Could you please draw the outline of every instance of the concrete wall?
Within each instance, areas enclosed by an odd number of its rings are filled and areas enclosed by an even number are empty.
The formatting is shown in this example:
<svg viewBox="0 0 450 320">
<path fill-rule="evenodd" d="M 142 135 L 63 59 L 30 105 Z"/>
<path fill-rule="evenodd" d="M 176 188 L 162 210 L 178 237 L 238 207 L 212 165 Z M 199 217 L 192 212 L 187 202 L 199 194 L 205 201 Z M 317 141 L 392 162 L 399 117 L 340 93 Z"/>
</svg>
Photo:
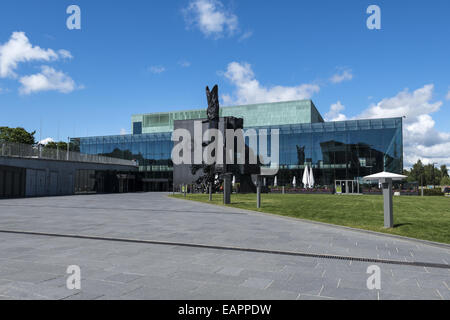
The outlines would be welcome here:
<svg viewBox="0 0 450 320">
<path fill-rule="evenodd" d="M 16 192 L 4 192 L 2 197 L 34 197 L 49 196 L 72 195 L 75 191 L 74 187 L 76 174 L 78 170 L 96 170 L 126 172 L 137 172 L 137 167 L 128 166 L 90 163 L 63 161 L 59 161 L 40 159 L 14 158 L 12 157 L 0 157 L 0 167 L 9 168 L 1 171 L 0 178 L 0 190 L 15 190 L 20 184 L 24 190 L 20 193 Z M 18 181 L 20 177 L 23 181 Z"/>
<path fill-rule="evenodd" d="M 41 169 L 26 169 L 26 186 L 25 197 L 47 196 L 68 195 L 74 194 L 74 185 L 73 172 L 64 170 L 56 171 L 48 169 L 43 170 Z"/>
</svg>

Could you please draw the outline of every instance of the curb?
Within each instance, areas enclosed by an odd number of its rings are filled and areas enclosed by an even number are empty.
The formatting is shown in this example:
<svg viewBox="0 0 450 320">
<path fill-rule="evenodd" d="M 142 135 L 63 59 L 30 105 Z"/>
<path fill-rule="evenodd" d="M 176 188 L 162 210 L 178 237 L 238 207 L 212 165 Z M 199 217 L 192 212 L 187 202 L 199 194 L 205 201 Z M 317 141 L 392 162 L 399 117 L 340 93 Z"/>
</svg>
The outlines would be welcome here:
<svg viewBox="0 0 450 320">
<path fill-rule="evenodd" d="M 173 194 L 167 195 L 172 199 L 183 201 L 191 201 L 207 205 L 208 206 L 212 206 L 224 208 L 231 210 L 239 210 L 243 212 L 273 217 L 277 217 L 288 220 L 295 221 L 300 221 L 306 223 L 325 226 L 333 228 L 346 230 L 378 236 L 386 236 L 394 239 L 412 242 L 416 242 L 424 245 L 428 245 L 434 247 L 442 248 L 450 250 L 450 244 L 448 244 L 426 240 L 419 239 L 385 233 L 369 230 L 355 228 L 346 226 L 331 224 L 328 223 L 291 217 L 277 214 L 258 211 L 251 210 L 247 209 L 236 208 L 219 204 L 213 204 L 192 200 L 175 198 L 170 196 Z"/>
</svg>

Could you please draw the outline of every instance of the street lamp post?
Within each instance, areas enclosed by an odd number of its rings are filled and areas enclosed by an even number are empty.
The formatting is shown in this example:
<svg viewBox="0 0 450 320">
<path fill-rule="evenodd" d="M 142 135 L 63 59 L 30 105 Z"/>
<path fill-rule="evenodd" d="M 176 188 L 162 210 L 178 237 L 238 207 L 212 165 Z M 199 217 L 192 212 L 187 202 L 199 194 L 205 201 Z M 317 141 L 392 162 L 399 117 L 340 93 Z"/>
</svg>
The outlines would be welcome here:
<svg viewBox="0 0 450 320">
<path fill-rule="evenodd" d="M 70 137 L 68 137 L 67 150 L 67 156 L 66 160 L 69 161 L 70 144 Z"/>
<path fill-rule="evenodd" d="M 433 166 L 433 170 L 432 168 L 433 172 L 433 176 L 432 174 L 433 178 L 433 182 L 432 180 L 433 184 L 433 190 L 435 187 L 435 165 L 438 163 L 434 163 L 432 164 Z"/>
<path fill-rule="evenodd" d="M 393 206 L 393 202 L 392 185 L 394 180 L 402 180 L 408 177 L 401 175 L 395 174 L 387 172 L 380 172 L 380 173 L 364 177 L 363 180 L 370 181 L 377 181 L 382 184 L 383 191 L 384 205 L 384 224 L 385 228 L 393 228 L 394 226 Z"/>
<path fill-rule="evenodd" d="M 223 174 L 223 179 L 224 183 L 223 184 L 223 203 L 226 204 L 230 204 L 231 202 L 232 182 L 232 174 L 230 173 L 227 173 Z"/>
<path fill-rule="evenodd" d="M 257 209 L 260 209 L 261 207 L 261 193 L 262 177 L 261 175 L 257 175 L 257 184 L 256 182 L 257 190 Z"/>
<path fill-rule="evenodd" d="M 423 174 L 422 172 L 421 179 L 421 195 L 423 198 L 424 194 L 423 179 Z"/>
</svg>

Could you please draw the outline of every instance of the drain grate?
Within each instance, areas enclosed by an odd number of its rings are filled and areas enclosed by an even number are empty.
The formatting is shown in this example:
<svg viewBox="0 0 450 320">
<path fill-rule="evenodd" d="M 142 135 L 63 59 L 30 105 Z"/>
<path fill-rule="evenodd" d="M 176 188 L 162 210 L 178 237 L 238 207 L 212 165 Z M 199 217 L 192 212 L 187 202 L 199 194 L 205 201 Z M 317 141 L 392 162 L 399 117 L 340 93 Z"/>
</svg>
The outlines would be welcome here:
<svg viewBox="0 0 450 320">
<path fill-rule="evenodd" d="M 248 252 L 290 256 L 296 256 L 323 259 L 341 260 L 350 261 L 397 265 L 401 265 L 419 267 L 425 267 L 446 269 L 450 269 L 450 265 L 427 262 L 420 262 L 393 260 L 389 260 L 374 258 L 370 258 L 346 256 L 301 252 L 275 250 L 251 248 L 227 246 L 222 246 L 201 244 L 178 242 L 173 242 L 152 240 L 148 240 L 125 238 L 120 238 L 93 236 L 86 235 L 66 234 L 36 232 L 13 230 L 0 230 L 0 233 L 13 234 L 30 235 L 48 237 L 70 238 L 77 239 L 89 240 L 106 241 L 158 245 L 199 248 L 207 249 Z"/>
</svg>

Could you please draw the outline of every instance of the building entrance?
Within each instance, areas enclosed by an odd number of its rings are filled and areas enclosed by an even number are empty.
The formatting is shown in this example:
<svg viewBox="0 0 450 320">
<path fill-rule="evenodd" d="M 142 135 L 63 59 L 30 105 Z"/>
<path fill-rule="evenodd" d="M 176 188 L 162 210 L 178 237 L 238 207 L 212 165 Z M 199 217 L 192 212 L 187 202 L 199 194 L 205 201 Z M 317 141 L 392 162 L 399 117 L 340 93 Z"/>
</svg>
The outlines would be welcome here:
<svg viewBox="0 0 450 320">
<path fill-rule="evenodd" d="M 337 194 L 358 194 L 360 193 L 358 181 L 352 180 L 336 180 L 335 183 L 335 189 Z"/>
</svg>

